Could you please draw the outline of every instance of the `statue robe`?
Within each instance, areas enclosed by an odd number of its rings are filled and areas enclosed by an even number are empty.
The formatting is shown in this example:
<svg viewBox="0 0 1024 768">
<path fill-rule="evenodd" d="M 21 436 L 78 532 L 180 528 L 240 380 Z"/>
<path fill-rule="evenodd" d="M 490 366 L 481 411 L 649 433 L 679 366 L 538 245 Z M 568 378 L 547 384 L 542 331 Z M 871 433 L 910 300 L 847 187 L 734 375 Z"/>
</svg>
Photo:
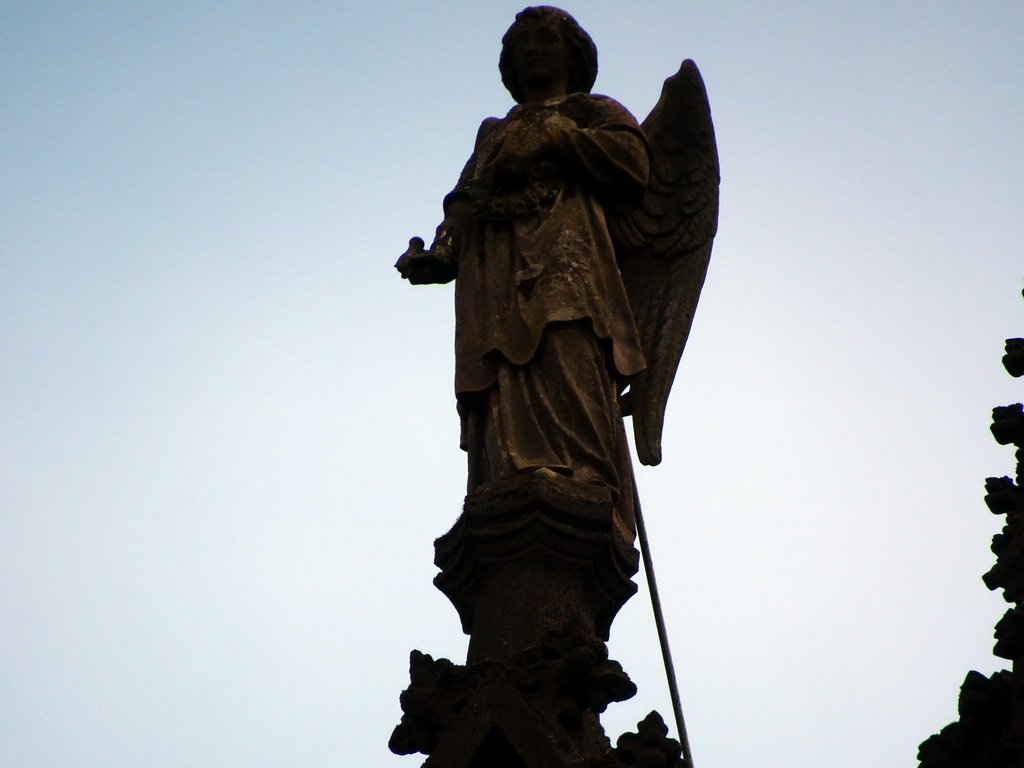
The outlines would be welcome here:
<svg viewBox="0 0 1024 768">
<path fill-rule="evenodd" d="M 576 93 L 559 100 L 514 107 L 504 119 L 489 118 L 481 126 L 474 151 L 455 189 L 445 200 L 446 216 L 456 205 L 473 210 L 458 236 L 456 293 L 456 392 L 463 424 L 463 446 L 469 453 L 469 490 L 543 466 L 581 482 L 608 486 L 622 517 L 632 524 L 632 471 L 617 396 L 628 380 L 646 367 L 605 219 L 606 205 L 637 203 L 646 186 L 649 169 L 649 148 L 634 118 L 612 98 Z M 516 168 L 502 162 L 503 152 L 532 145 L 544 134 L 552 140 L 544 159 Z"/>
</svg>

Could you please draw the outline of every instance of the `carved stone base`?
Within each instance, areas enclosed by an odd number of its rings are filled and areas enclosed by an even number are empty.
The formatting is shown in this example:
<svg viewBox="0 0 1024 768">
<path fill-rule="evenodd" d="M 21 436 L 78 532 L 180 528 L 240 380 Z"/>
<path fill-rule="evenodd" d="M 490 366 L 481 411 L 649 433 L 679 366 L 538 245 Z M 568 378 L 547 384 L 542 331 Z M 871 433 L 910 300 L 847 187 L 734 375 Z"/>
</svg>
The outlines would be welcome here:
<svg viewBox="0 0 1024 768">
<path fill-rule="evenodd" d="M 632 532 L 621 527 L 606 488 L 583 485 L 550 472 L 540 471 L 491 485 L 466 497 L 463 513 L 451 531 L 435 541 L 435 562 L 441 570 L 433 583 L 451 600 L 470 639 L 467 664 L 500 657 L 539 644 L 548 632 L 560 630 L 580 619 L 599 638 L 607 640 L 613 616 L 637 589 L 631 578 L 638 570 L 638 554 L 632 545 Z"/>
<path fill-rule="evenodd" d="M 613 752 L 618 765 L 636 768 L 683 768 L 686 764 L 681 755 L 681 743 L 668 737 L 668 729 L 659 713 L 653 710 L 644 720 L 639 723 L 637 732 L 624 734 L 617 740 L 617 747 Z"/>
<path fill-rule="evenodd" d="M 539 645 L 499 658 L 464 666 L 413 651 L 410 662 L 411 684 L 400 697 L 404 717 L 394 731 L 388 746 L 397 754 L 423 753 L 429 755 L 422 768 L 621 768 L 628 766 L 651 768 L 681 768 L 680 744 L 667 737 L 667 729 L 658 713 L 651 713 L 638 727 L 638 732 L 621 736 L 616 749 L 612 749 L 597 718 L 610 702 L 631 698 L 637 690 L 618 664 L 608 659 L 606 646 L 585 627 L 579 624 L 560 632 L 549 632 Z"/>
<path fill-rule="evenodd" d="M 462 514 L 451 531 L 435 541 L 436 586 L 451 600 L 470 639 L 465 667 L 414 651 L 411 657 L 411 684 L 401 697 L 403 716 L 390 741 L 392 752 L 429 754 L 423 768 L 619 768 L 626 767 L 673 768 L 679 765 L 679 743 L 667 738 L 663 722 L 654 714 L 642 723 L 638 733 L 621 737 L 618 750 L 611 747 L 598 718 L 610 702 L 631 698 L 636 689 L 617 663 L 609 660 L 605 644 L 614 615 L 637 588 L 631 579 L 640 565 L 631 530 L 624 527 L 616 514 L 607 488 L 582 484 L 543 469 L 510 480 L 492 483 L 467 496 Z"/>
</svg>

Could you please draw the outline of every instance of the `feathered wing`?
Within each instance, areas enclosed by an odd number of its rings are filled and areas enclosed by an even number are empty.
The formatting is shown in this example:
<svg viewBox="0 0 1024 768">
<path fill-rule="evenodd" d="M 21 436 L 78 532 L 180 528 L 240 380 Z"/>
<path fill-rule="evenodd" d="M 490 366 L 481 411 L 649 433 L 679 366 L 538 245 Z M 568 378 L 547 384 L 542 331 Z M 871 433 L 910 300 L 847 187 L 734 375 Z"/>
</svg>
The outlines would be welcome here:
<svg viewBox="0 0 1024 768">
<path fill-rule="evenodd" d="M 609 225 L 648 367 L 629 386 L 637 455 L 643 464 L 655 465 L 661 462 L 661 437 L 667 400 L 691 326 L 717 230 L 720 171 L 712 121 L 704 83 L 695 64 L 686 59 L 676 74 L 666 80 L 659 101 L 641 126 L 653 151 L 651 175 L 641 206 L 622 214 L 609 216 Z"/>
</svg>

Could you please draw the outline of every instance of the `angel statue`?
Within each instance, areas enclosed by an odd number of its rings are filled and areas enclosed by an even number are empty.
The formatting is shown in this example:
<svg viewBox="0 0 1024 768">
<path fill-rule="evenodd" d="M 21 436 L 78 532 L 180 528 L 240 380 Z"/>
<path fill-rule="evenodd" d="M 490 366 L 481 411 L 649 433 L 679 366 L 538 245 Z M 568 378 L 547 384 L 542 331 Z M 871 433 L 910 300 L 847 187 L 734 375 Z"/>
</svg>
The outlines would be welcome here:
<svg viewBox="0 0 1024 768">
<path fill-rule="evenodd" d="M 429 249 L 414 237 L 395 267 L 412 284 L 455 282 L 455 389 L 469 467 L 468 492 L 482 492 L 488 484 L 531 472 L 549 472 L 608 490 L 621 522 L 633 528 L 634 480 L 622 416 L 632 415 L 639 461 L 651 465 L 659 463 L 665 406 L 703 283 L 717 226 L 719 167 L 707 96 L 697 67 L 689 60 L 666 82 L 660 100 L 642 125 L 617 101 L 590 93 L 597 75 L 597 53 L 592 39 L 567 12 L 543 5 L 524 9 L 503 37 L 499 65 L 502 81 L 517 103 L 504 118 L 486 118 L 479 129 L 474 150 L 453 191 L 443 199 L 444 218 Z"/>
</svg>

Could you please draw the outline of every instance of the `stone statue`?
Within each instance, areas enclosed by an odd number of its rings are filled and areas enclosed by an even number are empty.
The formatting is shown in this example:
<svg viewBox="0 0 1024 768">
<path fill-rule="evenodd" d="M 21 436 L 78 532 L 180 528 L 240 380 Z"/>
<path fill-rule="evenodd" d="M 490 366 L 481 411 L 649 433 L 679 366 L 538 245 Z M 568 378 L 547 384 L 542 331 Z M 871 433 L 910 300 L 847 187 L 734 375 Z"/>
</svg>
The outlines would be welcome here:
<svg viewBox="0 0 1024 768">
<path fill-rule="evenodd" d="M 416 237 L 395 266 L 411 284 L 456 282 L 456 394 L 462 426 L 462 446 L 469 456 L 469 493 L 485 492 L 491 484 L 533 472 L 568 478 L 588 490 L 608 493 L 620 522 L 632 528 L 635 489 L 622 415 L 632 415 L 639 458 L 644 464 L 659 464 L 665 405 L 701 290 L 717 226 L 719 166 L 704 82 L 690 60 L 665 85 L 661 99 L 642 126 L 614 99 L 590 94 L 597 72 L 597 51 L 589 35 L 564 10 L 543 6 L 523 9 L 503 38 L 499 64 L 502 81 L 517 103 L 504 118 L 487 118 L 480 127 L 473 152 L 452 192 L 444 200 L 444 218 L 429 249 Z"/>
<path fill-rule="evenodd" d="M 663 413 L 705 276 L 717 223 L 719 167 L 707 97 L 697 67 L 688 60 L 665 84 L 660 100 L 641 126 L 616 100 L 590 94 L 597 72 L 597 53 L 592 40 L 568 14 L 552 7 L 523 9 L 504 37 L 498 68 L 517 105 L 502 119 L 488 118 L 479 129 L 473 153 L 444 205 L 444 218 L 429 249 L 415 237 L 395 266 L 411 284 L 456 282 L 456 394 L 469 466 L 468 494 L 456 524 L 434 542 L 435 584 L 452 602 L 469 639 L 465 666 L 414 651 L 410 660 L 410 686 L 401 694 L 402 719 L 388 744 L 396 754 L 426 753 L 424 768 L 472 768 L 483 765 L 618 768 L 642 765 L 693 768 L 676 695 L 672 695 L 680 741 L 668 737 L 663 720 L 654 712 L 612 748 L 598 718 L 608 704 L 633 696 L 635 687 L 604 646 L 616 613 L 637 589 L 631 578 L 640 566 L 634 538 L 644 541 L 623 418 L 632 414 L 639 461 L 660 463 Z"/>
</svg>

